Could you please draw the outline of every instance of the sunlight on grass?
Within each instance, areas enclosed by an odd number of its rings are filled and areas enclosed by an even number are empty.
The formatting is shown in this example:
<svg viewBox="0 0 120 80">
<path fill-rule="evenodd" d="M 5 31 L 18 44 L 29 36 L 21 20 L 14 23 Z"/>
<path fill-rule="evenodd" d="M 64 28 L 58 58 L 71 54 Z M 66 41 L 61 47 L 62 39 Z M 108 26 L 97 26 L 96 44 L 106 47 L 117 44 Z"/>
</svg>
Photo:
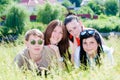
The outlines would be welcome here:
<svg viewBox="0 0 120 80">
<path fill-rule="evenodd" d="M 120 78 L 120 67 L 119 69 L 120 65 L 120 38 L 116 37 L 109 37 L 109 39 L 104 41 L 106 42 L 106 43 L 109 47 L 113 47 L 114 48 L 114 52 L 115 66 L 111 67 L 110 65 L 103 65 L 99 68 L 95 68 L 94 70 L 83 71 L 79 69 L 74 69 L 71 65 L 69 66 L 70 70 L 68 73 L 67 70 L 62 70 L 57 68 L 57 67 L 53 69 L 52 67 L 49 74 L 46 79 L 45 76 L 36 76 L 38 75 L 34 72 L 28 71 L 24 73 L 19 69 L 18 68 L 14 63 L 13 65 L 13 60 L 16 54 L 23 49 L 24 45 L 25 44 L 19 43 L 19 41 L 13 44 L 13 43 L 6 44 L 8 43 L 1 43 L 0 46 L 0 55 L 1 53 L 0 59 L 1 63 L 0 64 L 0 80 L 45 80 L 43 79 L 48 80 L 119 80 Z"/>
</svg>

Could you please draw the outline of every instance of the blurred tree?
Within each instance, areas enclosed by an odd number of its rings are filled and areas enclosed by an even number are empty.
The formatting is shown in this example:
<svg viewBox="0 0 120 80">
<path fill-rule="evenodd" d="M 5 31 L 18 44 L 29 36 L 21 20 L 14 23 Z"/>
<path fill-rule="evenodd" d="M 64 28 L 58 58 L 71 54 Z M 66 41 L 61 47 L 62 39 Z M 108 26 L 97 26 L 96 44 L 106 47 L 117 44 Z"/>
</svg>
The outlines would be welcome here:
<svg viewBox="0 0 120 80">
<path fill-rule="evenodd" d="M 0 0 L 0 16 L 4 15 L 2 14 L 5 13 L 7 7 L 10 3 L 12 0 Z"/>
<path fill-rule="evenodd" d="M 94 13 L 92 9 L 88 6 L 82 6 L 82 7 L 74 13 L 79 14 L 89 14 L 93 15 Z"/>
<path fill-rule="evenodd" d="M 5 26 L 10 30 L 8 31 L 12 31 L 12 33 L 18 34 L 22 34 L 22 32 L 24 28 L 26 20 L 30 19 L 29 18 L 28 16 L 29 16 L 26 11 L 27 11 L 24 7 L 17 5 L 13 5 L 9 10 L 7 16 L 6 17 L 6 21 Z"/>
<path fill-rule="evenodd" d="M 119 18 L 120 16 L 120 0 L 118 0 L 119 4 L 118 2 L 119 14 Z"/>
<path fill-rule="evenodd" d="M 80 5 L 82 1 L 83 0 L 69 0 L 73 5 L 75 2 L 75 7 L 80 7 Z"/>
<path fill-rule="evenodd" d="M 14 0 L 12 1 L 18 2 L 22 1 L 20 0 Z"/>
<path fill-rule="evenodd" d="M 63 15 L 62 12 L 63 14 L 62 8 L 63 10 L 63 6 L 55 5 L 53 5 L 49 3 L 45 4 L 42 8 L 41 6 L 39 10 L 38 9 L 37 20 L 39 22 L 43 22 L 41 23 L 47 24 L 51 21 L 55 19 L 61 19 Z M 64 8 L 65 8 L 65 7 L 64 6 Z"/>
<path fill-rule="evenodd" d="M 104 2 L 103 0 L 102 2 L 97 0 L 92 0 L 94 1 L 90 1 L 87 5 L 88 6 L 92 9 L 94 13 L 100 15 L 100 14 L 104 14 L 104 9 L 105 9 L 103 1 Z"/>
<path fill-rule="evenodd" d="M 70 1 L 67 0 L 64 0 L 62 3 L 62 5 L 66 7 L 66 8 L 73 5 L 72 4 Z"/>
<path fill-rule="evenodd" d="M 106 0 L 105 5 L 105 11 L 106 15 L 116 15 L 118 11 L 118 5 L 116 0 Z"/>
</svg>

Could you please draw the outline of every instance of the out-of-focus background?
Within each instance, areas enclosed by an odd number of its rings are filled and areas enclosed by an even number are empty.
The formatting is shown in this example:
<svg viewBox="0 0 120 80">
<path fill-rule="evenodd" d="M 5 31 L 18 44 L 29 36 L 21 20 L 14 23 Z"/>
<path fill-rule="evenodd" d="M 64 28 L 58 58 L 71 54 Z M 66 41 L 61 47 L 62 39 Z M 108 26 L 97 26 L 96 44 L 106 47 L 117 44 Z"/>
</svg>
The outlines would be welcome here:
<svg viewBox="0 0 120 80">
<path fill-rule="evenodd" d="M 120 0 L 0 0 L 0 80 L 38 80 L 42 79 L 54 80 L 58 79 L 59 80 L 87 80 L 94 80 L 92 79 L 99 80 L 118 80 L 120 77 L 120 37 L 119 39 L 120 33 Z M 115 66 L 113 67 L 109 66 L 104 66 L 101 68 L 94 71 L 86 72 L 80 71 L 79 69 L 75 69 L 69 64 L 68 63 L 70 71 L 70 72 L 58 70 L 56 69 L 52 70 L 50 75 L 46 78 L 38 76 L 37 76 L 33 73 L 29 72 L 24 74 L 16 67 L 12 63 L 15 56 L 24 46 L 23 42 L 24 36 L 24 34 L 27 30 L 35 28 L 40 29 L 43 33 L 46 28 L 47 24 L 51 21 L 55 19 L 59 19 L 63 21 L 68 14 L 74 14 L 78 16 L 86 28 L 87 27 L 91 27 L 97 29 L 101 34 L 104 38 L 107 46 L 115 48 L 114 49 L 114 53 L 113 54 L 115 61 Z"/>
</svg>

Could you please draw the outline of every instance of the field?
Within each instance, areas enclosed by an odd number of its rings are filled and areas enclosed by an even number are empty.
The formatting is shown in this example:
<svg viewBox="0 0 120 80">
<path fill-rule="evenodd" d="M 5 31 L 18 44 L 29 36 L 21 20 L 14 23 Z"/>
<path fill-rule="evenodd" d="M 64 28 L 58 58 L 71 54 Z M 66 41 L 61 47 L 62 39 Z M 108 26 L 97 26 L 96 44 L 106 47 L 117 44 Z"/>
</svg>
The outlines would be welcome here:
<svg viewBox="0 0 120 80">
<path fill-rule="evenodd" d="M 50 74 L 49 74 L 46 79 L 45 76 L 38 76 L 34 73 L 36 72 L 31 72 L 29 71 L 25 73 L 22 73 L 21 70 L 20 70 L 13 64 L 13 60 L 15 56 L 19 51 L 23 49 L 24 45 L 23 43 L 22 45 L 22 39 L 18 39 L 15 43 L 16 44 L 11 43 L 7 44 L 8 43 L 1 43 L 0 46 L 0 56 L 1 54 L 0 59 L 0 80 L 119 80 L 120 78 L 120 38 L 119 38 L 116 36 L 112 37 L 109 37 L 109 39 L 105 39 L 106 44 L 110 47 L 113 47 L 114 49 L 114 53 L 113 53 L 115 61 L 115 66 L 111 67 L 112 66 L 104 66 L 104 65 L 100 68 L 98 68 L 94 70 L 87 71 L 83 71 L 78 69 L 75 69 L 70 66 L 70 72 L 68 72 L 64 70 L 65 71 L 56 68 L 51 70 Z"/>
</svg>

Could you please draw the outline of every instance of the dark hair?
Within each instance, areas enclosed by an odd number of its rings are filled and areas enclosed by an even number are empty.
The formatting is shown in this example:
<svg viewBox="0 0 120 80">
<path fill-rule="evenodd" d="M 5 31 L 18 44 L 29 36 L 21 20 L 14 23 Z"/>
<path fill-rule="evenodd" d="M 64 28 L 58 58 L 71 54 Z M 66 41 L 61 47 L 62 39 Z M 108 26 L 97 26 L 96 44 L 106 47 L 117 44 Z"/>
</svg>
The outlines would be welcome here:
<svg viewBox="0 0 120 80">
<path fill-rule="evenodd" d="M 77 16 L 73 15 L 70 15 L 66 17 L 64 21 L 64 25 L 66 26 L 67 24 L 73 20 L 75 20 L 79 22 L 79 18 Z"/>
<path fill-rule="evenodd" d="M 67 30 L 66 25 L 72 21 L 73 20 L 77 20 L 75 21 L 79 22 L 79 18 L 77 16 L 73 15 L 70 15 L 66 17 L 64 21 L 64 25 L 66 29 Z M 70 33 L 67 31 L 67 35 L 68 35 L 70 40 L 73 42 L 73 36 L 70 37 Z"/>
<path fill-rule="evenodd" d="M 69 59 L 70 59 L 70 56 L 68 48 L 69 48 L 69 41 L 68 37 L 67 32 L 63 24 L 60 20 L 54 20 L 50 22 L 47 27 L 44 33 L 44 35 L 45 45 L 49 45 L 50 43 L 50 38 L 52 34 L 52 33 L 56 26 L 58 26 L 62 27 L 63 33 L 63 37 L 61 41 L 59 42 L 57 46 L 58 46 L 60 51 L 60 55 L 63 57 L 65 57 L 68 52 L 69 57 L 68 55 Z"/>
<path fill-rule="evenodd" d="M 83 39 L 88 39 L 86 38 L 94 37 L 97 42 L 99 45 L 97 49 L 98 57 L 97 56 L 95 63 L 96 61 L 96 65 L 100 65 L 101 64 L 100 59 L 101 61 L 100 57 L 100 53 L 103 52 L 102 43 L 101 39 L 98 32 L 94 30 L 94 33 L 90 34 L 87 32 L 88 31 L 92 29 L 87 29 L 89 30 L 86 30 L 86 34 L 82 35 L 80 33 L 80 43 L 81 43 L 79 55 L 80 55 L 80 63 L 85 66 L 87 67 L 88 64 L 87 57 L 86 53 L 83 48 Z M 82 33 L 82 32 L 81 31 L 81 33 Z"/>
<path fill-rule="evenodd" d="M 79 20 L 78 16 L 75 15 L 70 15 L 66 17 L 64 21 L 65 28 L 68 23 L 70 23 L 72 20 L 76 20 L 78 23 L 80 23 L 81 26 L 82 28 L 83 29 L 84 26 L 81 21 Z M 70 35 L 70 33 L 68 32 L 68 30 L 67 30 L 67 34 L 68 34 L 69 38 L 73 42 L 73 36 L 72 35 Z M 66 28 L 67 29 L 67 28 Z"/>
</svg>

